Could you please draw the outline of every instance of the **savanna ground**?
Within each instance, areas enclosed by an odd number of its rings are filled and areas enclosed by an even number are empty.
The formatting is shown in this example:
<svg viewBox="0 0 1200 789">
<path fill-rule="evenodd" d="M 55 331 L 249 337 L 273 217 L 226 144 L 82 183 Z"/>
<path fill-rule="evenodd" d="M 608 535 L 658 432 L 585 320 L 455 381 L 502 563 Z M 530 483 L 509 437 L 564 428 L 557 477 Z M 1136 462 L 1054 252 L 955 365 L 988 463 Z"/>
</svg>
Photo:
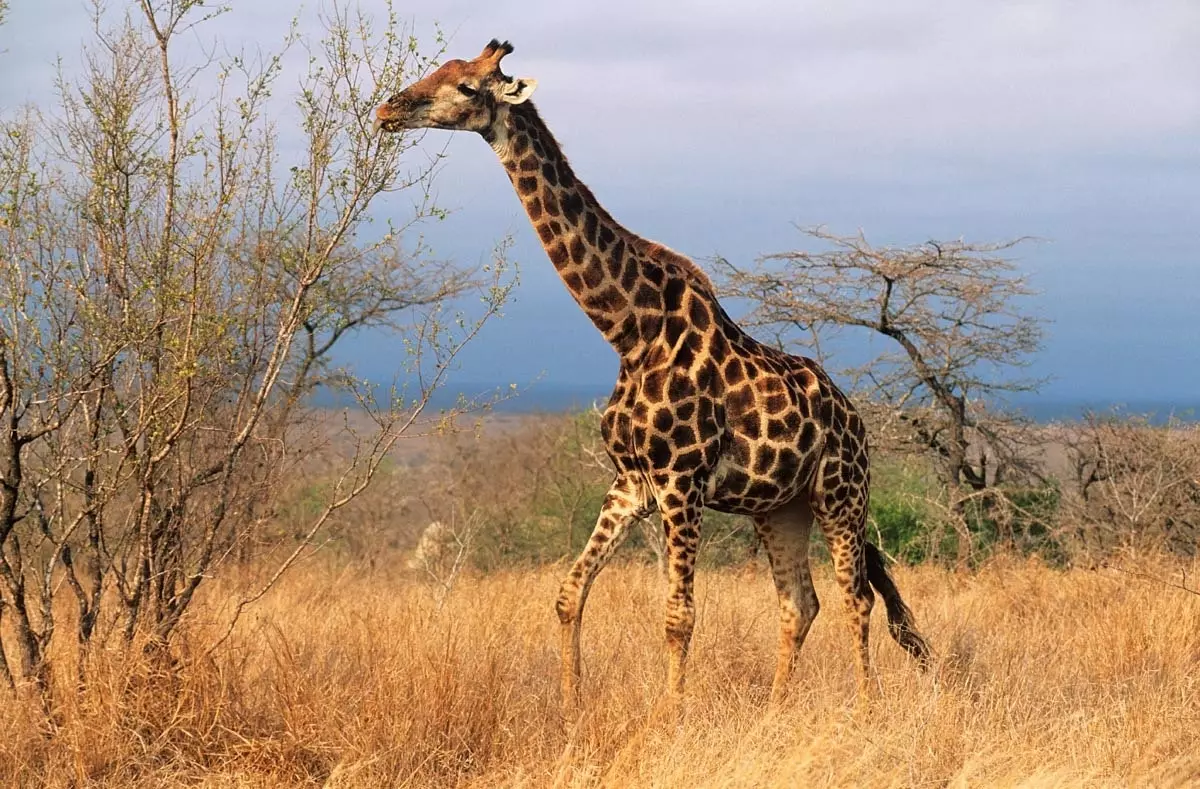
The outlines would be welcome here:
<svg viewBox="0 0 1200 789">
<path fill-rule="evenodd" d="M 587 417 L 489 421 L 477 433 L 404 443 L 379 481 L 265 597 L 248 607 L 225 639 L 235 602 L 257 589 L 271 557 L 252 553 L 223 565 L 203 591 L 168 657 L 132 658 L 116 633 L 100 633 L 88 661 L 87 685 L 76 691 L 70 638 L 57 639 L 50 723 L 34 698 L 0 692 L 0 784 L 7 786 L 237 787 L 522 786 L 1187 786 L 1200 784 L 1200 599 L 1194 590 L 1200 561 L 1152 552 L 1110 552 L 1104 561 L 1064 561 L 998 546 L 963 569 L 938 560 L 894 567 L 900 588 L 939 655 L 934 672 L 920 674 L 886 635 L 881 604 L 876 607 L 872 644 L 876 685 L 868 708 L 857 707 L 849 640 L 827 566 L 817 561 L 817 587 L 824 606 L 802 651 L 788 700 L 776 709 L 767 704 L 776 636 L 775 598 L 764 559 L 737 519 L 711 519 L 697 582 L 697 621 L 684 717 L 678 726 L 659 712 L 664 669 L 660 578 L 643 532 L 600 578 L 589 600 L 584 629 L 584 714 L 572 723 L 559 714 L 558 622 L 553 609 L 559 579 L 589 531 L 607 472 L 594 452 L 594 424 Z M 925 517 L 911 492 L 925 483 L 913 466 L 881 460 L 872 517 L 877 536 L 899 556 L 936 544 L 905 531 Z M 278 515 L 283 535 L 322 487 L 322 459 L 314 456 Z M 445 523 L 455 539 L 437 555 L 414 562 L 414 546 L 431 518 Z"/>
<path fill-rule="evenodd" d="M 1059 571 L 1032 560 L 994 558 L 969 574 L 930 567 L 897 569 L 898 580 L 940 656 L 936 671 L 922 676 L 883 633 L 881 613 L 874 618 L 875 690 L 868 710 L 857 709 L 849 645 L 828 572 L 818 571 L 818 592 L 826 604 L 804 647 L 789 699 L 777 710 L 768 707 L 776 619 L 769 577 L 762 562 L 704 572 L 698 577 L 698 617 L 684 721 L 677 727 L 656 714 L 663 674 L 659 577 L 652 568 L 625 565 L 603 574 L 590 600 L 584 635 L 586 711 L 575 725 L 564 722 L 558 710 L 557 621 L 551 608 L 561 567 L 464 576 L 443 599 L 421 580 L 389 568 L 337 567 L 316 559 L 286 579 L 212 656 L 184 650 L 173 673 L 113 659 L 83 693 L 64 698 L 52 740 L 25 708 L 5 700 L 0 726 L 0 778 L 10 786 L 376 787 L 381 786 L 1190 786 L 1200 781 L 1200 597 L 1152 581 L 1180 568 L 1138 563 L 1139 576 L 1112 569 Z M 213 585 L 188 632 L 187 643 L 200 645 L 219 637 L 218 611 L 233 589 Z"/>
</svg>

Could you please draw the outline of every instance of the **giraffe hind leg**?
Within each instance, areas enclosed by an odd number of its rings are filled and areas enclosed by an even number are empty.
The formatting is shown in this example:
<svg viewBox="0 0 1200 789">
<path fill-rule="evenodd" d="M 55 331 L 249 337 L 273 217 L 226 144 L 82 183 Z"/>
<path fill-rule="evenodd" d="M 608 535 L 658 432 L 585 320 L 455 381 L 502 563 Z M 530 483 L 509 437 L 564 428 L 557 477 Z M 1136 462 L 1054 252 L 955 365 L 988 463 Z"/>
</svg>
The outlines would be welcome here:
<svg viewBox="0 0 1200 789">
<path fill-rule="evenodd" d="M 829 505 L 817 516 L 829 545 L 837 581 L 843 592 L 850 628 L 856 643 L 856 668 L 860 696 L 865 696 L 868 689 L 870 667 L 869 648 L 869 621 L 874 599 L 873 586 L 883 599 L 888 617 L 888 629 L 892 638 L 914 658 L 922 669 L 928 668 L 932 651 L 917 629 L 911 611 L 901 597 L 887 569 L 882 555 L 878 548 L 866 540 L 867 489 L 864 485 L 840 500 L 826 499 L 822 504 Z"/>
<path fill-rule="evenodd" d="M 794 667 L 800 649 L 819 610 L 819 603 L 813 583 L 809 561 L 809 539 L 813 517 L 812 509 L 806 504 L 794 504 L 755 519 L 755 526 L 767 552 L 779 603 L 779 637 L 776 667 L 771 690 L 772 704 L 781 701 Z"/>
<path fill-rule="evenodd" d="M 836 522 L 833 526 L 825 529 L 832 557 L 835 577 L 842 590 L 847 619 L 855 647 L 856 675 L 859 694 L 864 697 L 868 692 L 870 672 L 869 635 L 870 617 L 874 602 L 874 596 L 867 577 L 864 559 L 863 540 Z"/>
<path fill-rule="evenodd" d="M 822 483 L 818 489 L 842 492 L 840 496 L 833 493 L 813 495 L 814 511 L 830 550 L 835 578 L 842 591 L 847 620 L 855 647 L 856 678 L 860 698 L 865 698 L 868 692 L 870 671 L 869 638 L 870 617 L 875 598 L 869 581 L 866 557 L 865 523 L 868 491 L 866 485 L 856 487 L 840 484 L 840 463 L 835 461 L 832 469 L 823 464 L 819 474 Z"/>
</svg>

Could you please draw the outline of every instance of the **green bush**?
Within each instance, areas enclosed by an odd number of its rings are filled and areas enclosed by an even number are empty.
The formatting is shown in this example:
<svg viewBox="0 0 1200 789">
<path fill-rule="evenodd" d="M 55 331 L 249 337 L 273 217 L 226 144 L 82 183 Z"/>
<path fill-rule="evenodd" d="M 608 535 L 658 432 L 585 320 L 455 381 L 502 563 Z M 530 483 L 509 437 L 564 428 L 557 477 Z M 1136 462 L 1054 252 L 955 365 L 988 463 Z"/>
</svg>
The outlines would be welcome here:
<svg viewBox="0 0 1200 789">
<path fill-rule="evenodd" d="M 1061 490 L 1055 482 L 1049 482 L 1036 487 L 1018 487 L 1000 486 L 991 491 L 991 495 L 971 502 L 967 510 L 967 521 L 976 553 L 986 555 L 1000 548 L 1023 553 L 1037 553 L 1050 562 L 1066 561 L 1065 549 L 1057 543 L 1051 527 L 1057 518 L 1061 503 Z"/>
<path fill-rule="evenodd" d="M 612 476 L 600 445 L 596 413 L 528 417 L 496 429 L 432 440 L 418 463 L 383 468 L 379 485 L 339 519 L 341 530 L 331 530 L 351 553 L 377 550 L 382 546 L 411 549 L 431 520 L 471 528 L 471 563 L 482 571 L 574 560 L 590 536 Z M 958 535 L 945 518 L 944 491 L 928 461 L 879 453 L 873 458 L 868 537 L 887 553 L 909 563 L 958 559 Z M 972 498 L 966 511 L 973 558 L 983 558 L 998 549 L 1037 553 L 1050 562 L 1066 556 L 1054 537 L 1062 496 L 1056 484 L 1032 488 L 996 488 L 993 499 Z M 707 567 L 732 565 L 763 556 L 755 530 L 746 517 L 705 511 L 698 562 Z M 297 521 L 311 509 L 329 480 L 315 479 L 298 485 L 281 510 L 282 522 Z M 616 561 L 653 562 L 655 557 L 642 529 L 634 528 Z M 819 528 L 813 528 L 812 554 L 815 561 L 828 561 L 828 550 Z M 652 529 L 662 529 L 655 516 Z"/>
<path fill-rule="evenodd" d="M 911 563 L 923 562 L 943 549 L 938 535 L 934 534 L 930 527 L 932 521 L 927 503 L 936 491 L 928 471 L 912 463 L 882 457 L 872 467 L 872 483 L 868 514 L 868 528 L 876 534 L 868 534 L 871 539 L 879 539 L 881 550 Z"/>
</svg>

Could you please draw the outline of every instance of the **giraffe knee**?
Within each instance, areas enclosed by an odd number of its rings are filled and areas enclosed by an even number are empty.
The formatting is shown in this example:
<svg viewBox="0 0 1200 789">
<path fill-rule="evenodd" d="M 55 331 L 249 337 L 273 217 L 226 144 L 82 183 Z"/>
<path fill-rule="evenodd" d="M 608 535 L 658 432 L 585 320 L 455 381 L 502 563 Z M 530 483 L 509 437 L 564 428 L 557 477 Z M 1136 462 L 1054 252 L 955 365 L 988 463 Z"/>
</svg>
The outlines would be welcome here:
<svg viewBox="0 0 1200 789">
<path fill-rule="evenodd" d="M 668 620 L 665 630 L 666 640 L 669 645 L 674 646 L 681 647 L 685 649 L 689 646 L 693 630 L 693 625 L 689 622 L 679 622 Z"/>
<path fill-rule="evenodd" d="M 798 619 L 803 630 L 806 630 L 816 618 L 820 609 L 820 603 L 814 591 L 811 591 L 807 594 L 802 594 L 797 601 Z"/>
<path fill-rule="evenodd" d="M 874 601 L 874 593 L 868 588 L 864 590 L 855 590 L 846 594 L 845 599 L 846 608 L 852 613 L 862 616 L 868 616 L 872 612 Z"/>
<path fill-rule="evenodd" d="M 559 595 L 555 603 L 555 609 L 561 623 L 565 625 L 570 624 L 577 618 L 580 602 L 580 588 L 572 576 L 561 584 Z"/>
<path fill-rule="evenodd" d="M 686 648 L 690 642 L 694 626 L 695 614 L 691 607 L 682 605 L 668 607 L 665 625 L 665 633 L 668 644 L 681 646 Z"/>
<path fill-rule="evenodd" d="M 810 595 L 801 593 L 794 597 L 781 600 L 780 621 L 780 631 L 781 643 L 786 644 L 790 647 L 798 647 L 803 643 L 819 610 L 819 603 L 814 592 Z"/>
<path fill-rule="evenodd" d="M 872 610 L 875 600 L 875 595 L 868 583 L 864 579 L 859 592 L 856 596 L 860 610 L 869 615 Z"/>
</svg>

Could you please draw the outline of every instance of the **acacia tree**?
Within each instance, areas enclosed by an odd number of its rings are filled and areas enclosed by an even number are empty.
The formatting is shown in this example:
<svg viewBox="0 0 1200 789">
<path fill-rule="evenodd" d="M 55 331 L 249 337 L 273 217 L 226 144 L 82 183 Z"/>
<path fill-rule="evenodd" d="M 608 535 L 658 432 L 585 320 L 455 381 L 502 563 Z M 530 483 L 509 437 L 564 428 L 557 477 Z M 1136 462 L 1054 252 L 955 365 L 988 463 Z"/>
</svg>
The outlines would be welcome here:
<svg viewBox="0 0 1200 789">
<path fill-rule="evenodd" d="M 925 453 L 933 457 L 948 491 L 948 510 L 960 531 L 959 553 L 969 550 L 969 534 L 962 516 L 968 500 L 989 500 L 995 484 L 1037 472 L 1027 448 L 1031 440 L 1026 420 L 1002 410 L 1005 396 L 1036 390 L 1040 382 L 1022 374 L 1042 340 L 1042 321 L 1023 311 L 1023 300 L 1034 293 L 1004 254 L 1021 240 L 989 244 L 932 241 L 908 247 L 873 247 L 862 234 L 842 237 L 818 228 L 804 231 L 826 248 L 820 251 L 795 251 L 766 255 L 746 270 L 719 259 L 724 294 L 751 302 L 746 324 L 773 329 L 785 343 L 802 331 L 820 356 L 831 334 L 852 329 L 885 339 L 885 349 L 872 360 L 847 372 L 863 394 L 876 444 Z"/>
<path fill-rule="evenodd" d="M 407 167 L 411 138 L 371 135 L 370 112 L 389 88 L 415 78 L 433 65 L 392 13 L 382 27 L 335 4 L 320 41 L 306 42 L 293 30 L 280 53 L 268 56 L 188 59 L 178 41 L 216 16 L 198 0 L 136 0 L 122 24 L 106 27 L 97 5 L 95 34 L 78 81 L 60 78 L 57 110 L 28 108 L 0 126 L 0 480 L 0 679 L 49 691 L 50 653 L 58 624 L 74 624 L 78 675 L 83 680 L 89 646 L 98 640 L 163 648 L 171 642 L 199 587 L 248 542 L 262 543 L 285 480 L 315 440 L 308 396 L 318 385 L 344 390 L 370 418 L 348 433 L 350 447 L 320 502 L 259 588 L 235 608 L 238 613 L 289 566 L 331 516 L 365 489 L 396 439 L 419 426 L 430 396 L 458 352 L 505 303 L 512 285 L 501 249 L 492 265 L 473 271 L 431 259 L 418 234 L 421 221 L 441 214 L 429 198 L 433 166 Z M 381 393 L 333 366 L 332 353 L 352 332 L 370 327 L 393 331 L 406 388 Z M 286 49 L 307 51 L 309 66 L 293 108 L 296 132 L 281 136 L 272 99 Z M 404 193 L 412 212 L 402 221 L 373 229 L 370 208 L 384 194 Z M 447 304 L 474 289 L 483 303 L 471 316 L 454 315 Z M 62 598 L 72 601 L 75 617 L 62 619 Z"/>
</svg>

